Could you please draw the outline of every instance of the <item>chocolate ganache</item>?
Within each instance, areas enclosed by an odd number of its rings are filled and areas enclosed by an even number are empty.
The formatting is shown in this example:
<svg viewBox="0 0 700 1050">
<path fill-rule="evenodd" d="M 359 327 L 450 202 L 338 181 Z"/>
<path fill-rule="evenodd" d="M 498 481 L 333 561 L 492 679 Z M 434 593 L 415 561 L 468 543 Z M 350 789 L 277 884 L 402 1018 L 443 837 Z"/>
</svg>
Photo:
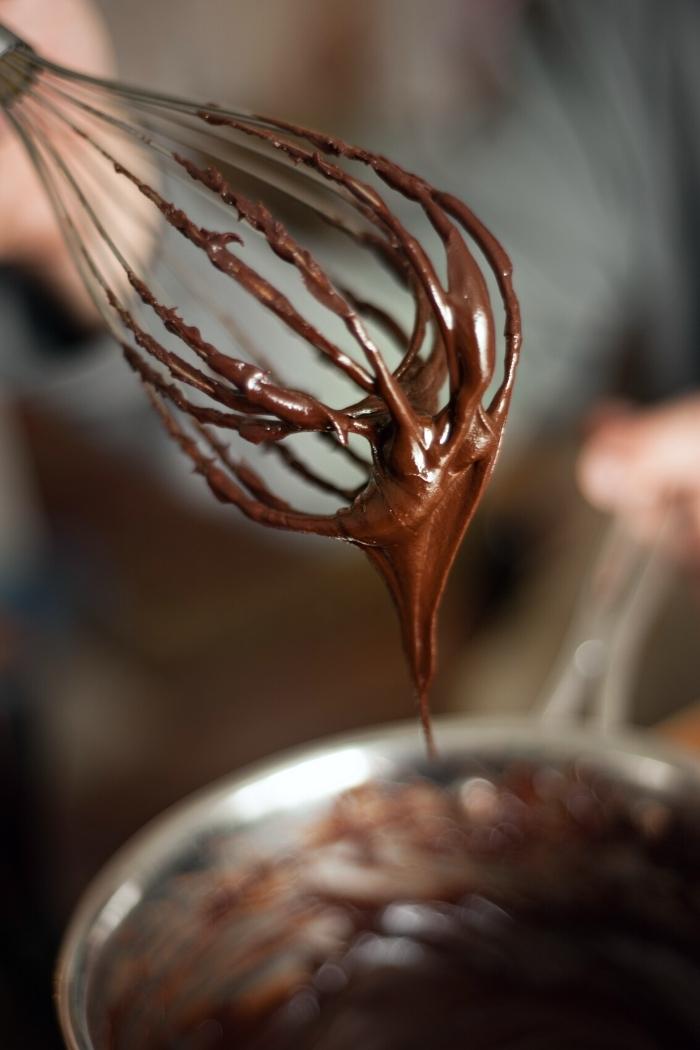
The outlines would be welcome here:
<svg viewBox="0 0 700 1050">
<path fill-rule="evenodd" d="M 145 906 L 120 936 L 125 965 L 109 963 L 114 992 L 103 1043 L 112 1050 L 451 1050 L 690 1050 L 700 1045 L 700 850 L 697 807 L 673 808 L 579 769 L 516 765 L 495 776 L 473 776 L 448 790 L 422 780 L 400 784 L 372 783 L 340 797 L 327 817 L 313 824 L 299 847 L 265 861 L 247 861 L 180 877 L 167 899 Z"/>
<path fill-rule="evenodd" d="M 345 213 L 324 211 L 323 220 L 380 260 L 411 296 L 414 311 L 413 330 L 406 334 L 388 309 L 360 298 L 331 278 L 317 260 L 263 204 L 242 194 L 217 167 L 206 167 L 174 151 L 172 156 L 181 170 L 235 213 L 239 221 L 264 237 L 271 252 L 296 270 L 308 294 L 342 325 L 355 344 L 355 357 L 322 333 L 277 286 L 241 258 L 242 236 L 237 232 L 215 232 L 201 226 L 143 179 L 115 161 L 115 168 L 151 201 L 169 224 L 296 335 L 301 337 L 358 388 L 361 398 L 343 408 L 331 408 L 316 397 L 278 382 L 269 368 L 240 360 L 214 346 L 174 308 L 163 304 L 134 272 L 126 270 L 133 290 L 173 336 L 208 367 L 206 372 L 150 334 L 110 288 L 103 286 L 107 301 L 136 345 L 121 341 L 126 358 L 146 384 L 167 428 L 221 501 L 233 504 L 254 521 L 277 528 L 336 538 L 361 548 L 385 580 L 399 614 L 403 641 L 419 700 L 428 745 L 432 749 L 427 696 L 435 672 L 437 610 L 453 560 L 492 471 L 501 442 L 521 345 L 519 310 L 511 281 L 511 264 L 502 247 L 463 203 L 381 156 L 294 125 L 268 120 L 254 122 L 209 108 L 198 113 L 200 121 L 253 139 L 331 188 L 345 206 Z M 332 515 L 303 513 L 276 495 L 257 472 L 230 453 L 218 432 L 224 429 L 276 453 L 289 469 L 341 498 L 342 504 Z M 321 435 L 367 471 L 365 480 L 351 491 L 322 478 L 285 445 L 285 439 L 303 432 Z M 443 256 L 437 262 L 395 214 L 375 185 L 346 169 L 351 166 L 368 169 L 375 181 L 419 210 Z M 503 374 L 489 395 L 496 368 L 496 328 L 487 283 L 465 234 L 474 242 L 493 273 L 505 314 Z M 370 319 L 402 346 L 399 366 L 390 368 L 365 323 Z M 350 436 L 367 441 L 371 459 L 360 458 L 349 444 Z M 182 389 L 190 386 L 223 408 L 191 400 Z M 169 378 L 147 360 L 165 365 Z"/>
</svg>

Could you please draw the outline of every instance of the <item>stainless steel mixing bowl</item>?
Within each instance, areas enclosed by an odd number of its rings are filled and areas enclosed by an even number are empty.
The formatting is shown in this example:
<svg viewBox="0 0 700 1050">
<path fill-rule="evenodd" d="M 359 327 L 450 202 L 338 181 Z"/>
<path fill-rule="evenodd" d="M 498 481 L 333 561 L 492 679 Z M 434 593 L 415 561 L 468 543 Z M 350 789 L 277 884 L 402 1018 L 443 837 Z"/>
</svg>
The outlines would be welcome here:
<svg viewBox="0 0 700 1050">
<path fill-rule="evenodd" d="M 172 914 L 162 904 L 177 895 L 179 908 L 187 908 L 189 885 L 196 885 L 197 876 L 234 866 L 253 851 L 258 856 L 270 856 L 298 842 L 303 829 L 322 813 L 339 793 L 377 777 L 399 782 L 420 775 L 447 785 L 484 772 L 493 773 L 517 760 L 552 766 L 582 763 L 618 780 L 635 792 L 671 803 L 696 797 L 700 805 L 700 764 L 646 734 L 599 737 L 583 729 L 547 727 L 535 722 L 485 722 L 462 719 L 435 722 L 441 760 L 435 763 L 427 762 L 423 742 L 414 722 L 343 736 L 270 760 L 220 782 L 175 807 L 149 825 L 119 852 L 87 890 L 67 933 L 57 970 L 57 1003 L 64 1037 L 70 1050 L 105 1050 L 103 1033 L 122 979 L 117 975 L 128 971 L 131 940 L 124 937 L 124 929 L 149 929 L 145 944 L 163 953 L 164 945 L 158 923 L 172 923 Z"/>
</svg>

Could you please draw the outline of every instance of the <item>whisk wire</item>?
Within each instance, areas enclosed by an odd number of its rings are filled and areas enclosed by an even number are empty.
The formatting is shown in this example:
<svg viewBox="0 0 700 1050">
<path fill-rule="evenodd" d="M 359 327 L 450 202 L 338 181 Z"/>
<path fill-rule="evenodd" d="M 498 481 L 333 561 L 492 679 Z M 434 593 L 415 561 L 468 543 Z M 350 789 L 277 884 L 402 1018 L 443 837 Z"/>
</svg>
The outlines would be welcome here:
<svg viewBox="0 0 700 1050">
<path fill-rule="evenodd" d="M 126 122 L 112 115 L 100 113 L 95 107 L 78 100 L 77 104 L 96 119 L 120 128 L 126 134 L 136 138 L 143 144 L 168 159 L 180 163 L 181 159 L 170 146 L 164 147 L 155 140 L 158 135 L 162 138 L 162 133 L 131 130 Z M 340 311 L 336 311 L 340 317 L 350 318 L 351 322 L 348 326 L 358 343 L 365 353 L 369 352 L 371 358 L 376 364 L 380 357 L 376 348 L 368 344 L 367 335 L 357 317 L 357 312 L 352 310 L 350 305 L 346 301 Z M 423 308 L 422 315 L 415 318 L 413 334 L 408 354 L 399 367 L 405 370 L 420 350 L 425 326 L 425 312 Z M 373 380 L 355 363 L 345 357 L 340 359 L 336 358 L 336 363 L 349 372 L 350 376 L 368 393 L 372 388 Z M 57 112 L 56 107 L 42 97 L 43 104 L 50 106 L 57 116 L 90 142 L 94 138 L 83 129 L 78 129 L 74 122 Z M 322 214 L 340 229 L 346 225 L 335 216 L 331 216 L 324 210 Z M 64 91 L 58 89 L 65 100 L 75 101 Z M 175 177 L 182 181 L 182 174 L 175 168 Z M 195 173 L 190 170 L 191 177 L 197 178 Z M 355 235 L 355 231 L 347 230 L 351 235 Z M 327 347 L 323 347 L 321 352 L 327 352 Z M 263 232 L 257 224 L 257 232 Z M 383 385 L 387 391 L 385 376 Z M 422 304 L 419 300 L 419 313 Z M 201 190 L 201 186 L 196 186 L 197 190 Z M 171 168 L 170 173 L 172 178 L 173 169 Z M 116 159 L 110 156 L 111 162 Z M 392 395 L 396 397 L 396 389 Z M 131 174 L 126 170 L 127 177 Z M 190 112 L 193 107 L 187 107 Z M 396 331 L 395 324 L 392 331 Z"/>
<path fill-rule="evenodd" d="M 37 117 L 37 125 L 44 128 L 38 148 L 38 154 L 44 152 L 51 161 L 80 208 L 79 214 L 86 217 L 98 235 L 97 245 L 107 248 L 108 256 L 112 257 L 123 272 L 128 273 L 130 268 L 128 263 L 98 215 L 94 204 L 89 200 L 85 191 L 59 152 L 54 146 L 41 118 Z M 89 243 L 89 238 L 80 236 L 76 223 L 64 197 L 61 197 L 61 215 L 70 231 L 73 249 L 81 256 L 98 284 L 106 295 L 109 283 L 103 273 L 99 271 L 95 262 L 85 246 Z M 73 157 L 73 163 L 82 169 L 82 176 L 89 181 L 94 175 L 86 163 L 87 159 L 86 155 Z M 44 160 L 43 169 L 46 176 L 51 169 L 48 164 Z M 56 186 L 56 190 L 60 197 L 60 191 Z M 104 312 L 104 302 L 102 302 L 102 312 Z"/>
<path fill-rule="evenodd" d="M 278 152 L 283 151 L 297 163 L 316 163 L 313 154 L 307 150 L 302 157 L 297 144 L 279 134 L 280 127 L 271 121 L 239 110 L 228 109 L 210 104 L 206 106 L 185 101 L 165 95 L 150 95 L 114 82 L 71 73 L 71 87 L 94 89 L 99 93 L 98 100 L 104 104 L 104 91 L 108 90 L 129 100 L 136 108 L 152 114 L 154 109 L 161 106 L 168 122 L 174 122 L 174 113 L 208 121 L 207 142 L 211 144 L 211 136 L 218 130 L 214 121 L 248 138 L 245 143 L 236 138 L 236 167 L 246 171 L 245 166 L 239 163 L 239 151 L 263 158 L 268 165 L 275 165 L 289 177 L 290 169 Z M 343 170 L 335 168 L 336 183 L 333 188 L 336 198 L 350 200 L 356 215 L 362 206 L 362 198 L 346 187 Z M 306 183 L 312 183 L 323 192 L 328 193 L 327 173 L 323 175 L 308 166 L 304 173 Z M 59 82 L 64 80 L 67 71 L 32 54 L 31 58 L 41 70 L 55 75 Z M 366 216 L 373 225 L 384 218 L 376 213 L 368 212 Z M 62 91 L 63 97 L 72 104 L 78 104 L 77 98 Z M 193 129 L 191 122 L 180 126 L 191 136 Z M 142 134 L 142 141 L 149 146 L 153 144 L 149 134 Z M 100 120 L 106 115 L 99 113 L 99 108 L 92 107 L 95 117 Z M 333 213 L 324 213 L 331 221 L 338 222 Z M 126 127 L 127 133 L 139 134 L 137 130 Z M 264 171 L 265 182 L 269 181 L 269 170 Z M 362 195 L 373 193 L 367 185 Z M 230 149 L 231 143 L 228 138 L 223 140 Z M 319 207 L 308 201 L 304 201 L 311 207 Z M 269 131 L 274 132 L 273 140 L 269 138 Z M 294 196 L 299 197 L 295 186 Z M 59 90 L 53 84 L 51 90 Z"/>
<path fill-rule="evenodd" d="M 45 105 L 68 127 L 143 192 L 144 190 L 168 221 L 174 220 L 173 225 L 196 244 L 206 250 L 209 231 L 201 231 L 177 210 L 173 216 L 172 205 L 151 187 L 145 187 L 144 182 L 130 170 L 119 163 L 114 155 L 85 130 L 55 111 L 55 107 L 45 101 Z M 94 211 L 64 162 L 53 152 L 54 159 L 66 179 L 70 184 L 78 200 L 89 216 L 98 233 L 114 254 L 123 270 L 132 281 L 133 272 L 98 219 Z M 316 337 L 323 351 L 333 357 L 337 365 L 347 371 L 351 378 L 358 380 L 366 390 L 372 389 L 372 380 L 355 362 L 351 362 L 346 356 L 341 357 L 326 339 L 318 333 Z M 264 224 L 268 220 L 266 213 L 262 211 L 263 221 L 258 218 L 259 207 L 238 196 L 236 200 L 239 207 L 241 217 L 269 240 L 274 239 L 275 228 L 266 230 Z M 248 274 L 252 293 L 256 295 L 261 286 L 266 297 L 270 295 L 270 286 L 261 275 L 239 262 L 234 266 L 225 266 L 224 271 L 231 275 Z M 299 248 L 287 235 L 286 239 L 291 248 L 287 260 L 293 263 L 304 274 L 309 272 L 309 263 L 303 257 Z M 287 316 L 297 328 L 307 323 L 291 307 L 287 300 L 283 305 Z M 357 325 L 355 331 L 359 343 L 363 335 L 362 327 Z M 150 296 L 146 303 L 158 313 L 154 299 Z M 143 300 L 143 288 L 139 285 L 136 289 Z M 340 312 L 335 303 L 330 306 Z M 368 342 L 366 335 L 364 339 L 366 350 Z M 374 347 L 374 354 L 378 356 L 378 351 Z M 209 353 L 214 353 L 210 346 Z"/>
</svg>

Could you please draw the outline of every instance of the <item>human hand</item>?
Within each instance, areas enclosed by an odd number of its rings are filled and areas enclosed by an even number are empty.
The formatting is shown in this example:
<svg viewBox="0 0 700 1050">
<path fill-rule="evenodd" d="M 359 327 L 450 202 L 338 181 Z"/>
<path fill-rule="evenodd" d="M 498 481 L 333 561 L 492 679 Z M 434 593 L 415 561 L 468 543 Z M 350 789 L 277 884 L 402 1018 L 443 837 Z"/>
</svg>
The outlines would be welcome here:
<svg viewBox="0 0 700 1050">
<path fill-rule="evenodd" d="M 671 510 L 673 518 L 671 527 L 672 545 L 678 553 L 700 564 L 700 394 L 694 394 L 648 409 L 637 409 L 619 404 L 606 405 L 597 412 L 577 464 L 578 481 L 584 494 L 597 508 L 623 516 L 637 535 L 649 538 L 656 534 Z"/>
<path fill-rule="evenodd" d="M 46 194 L 19 140 L 0 111 L 0 260 L 22 265 L 45 281 L 86 321 L 94 321 L 94 308 L 83 287 L 62 237 Z M 97 75 L 106 76 L 112 74 L 114 61 L 105 26 L 90 0 L 0 0 L 0 21 L 48 59 Z"/>
</svg>

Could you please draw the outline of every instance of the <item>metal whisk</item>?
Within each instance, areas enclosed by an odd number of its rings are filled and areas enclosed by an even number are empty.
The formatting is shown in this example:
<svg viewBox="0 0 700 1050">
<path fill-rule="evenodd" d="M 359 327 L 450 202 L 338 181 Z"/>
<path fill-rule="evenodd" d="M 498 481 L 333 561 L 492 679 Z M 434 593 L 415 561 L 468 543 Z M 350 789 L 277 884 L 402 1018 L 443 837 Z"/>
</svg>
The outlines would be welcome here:
<svg viewBox="0 0 700 1050">
<path fill-rule="evenodd" d="M 463 203 L 378 155 L 290 124 L 136 90 L 75 73 L 45 60 L 0 26 L 0 104 L 26 147 L 45 185 L 85 284 L 131 367 L 143 381 L 167 428 L 218 497 L 265 525 L 345 539 L 364 548 L 386 579 L 404 621 L 404 637 L 420 689 L 428 684 L 434 661 L 434 608 L 461 536 L 494 463 L 509 402 L 520 345 L 518 311 L 506 252 Z M 495 382 L 496 336 L 489 289 L 464 233 L 490 267 L 505 310 L 504 372 Z M 310 502 L 305 510 L 292 508 L 278 491 L 284 471 L 295 475 Z M 439 509 L 449 479 L 458 479 L 463 505 L 448 521 Z M 438 560 L 431 587 L 414 577 L 420 560 Z M 268 455 L 263 459 L 239 454 L 253 445 Z"/>
</svg>

